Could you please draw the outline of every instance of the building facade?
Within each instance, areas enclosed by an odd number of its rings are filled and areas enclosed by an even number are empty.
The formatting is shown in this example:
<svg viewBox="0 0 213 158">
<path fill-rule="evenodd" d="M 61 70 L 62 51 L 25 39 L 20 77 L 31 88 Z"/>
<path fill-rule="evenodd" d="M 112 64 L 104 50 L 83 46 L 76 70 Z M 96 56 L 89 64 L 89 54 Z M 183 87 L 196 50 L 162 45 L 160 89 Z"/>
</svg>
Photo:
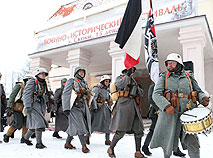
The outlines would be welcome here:
<svg viewBox="0 0 213 158">
<path fill-rule="evenodd" d="M 113 82 L 125 67 L 124 64 L 125 53 L 114 41 L 117 32 L 122 21 L 128 0 L 78 0 L 67 4 L 63 5 L 48 21 L 35 31 L 35 36 L 39 42 L 36 51 L 28 55 L 33 61 L 31 61 L 31 69 L 33 72 L 39 67 L 45 67 L 49 72 L 49 78 L 52 89 L 54 90 L 60 86 L 60 80 L 65 77 L 68 78 L 73 76 L 74 69 L 79 65 L 83 66 L 87 69 L 87 73 L 86 77 L 91 88 L 99 80 L 101 75 L 107 74 L 111 76 Z M 213 43 L 211 31 L 213 27 L 213 12 L 211 9 L 213 6 L 213 0 L 152 0 L 154 14 L 155 16 L 155 25 L 158 43 L 160 71 L 166 71 L 164 64 L 167 55 L 172 52 L 176 52 L 182 55 L 184 61 L 193 61 L 194 65 L 194 71 L 195 77 L 202 89 L 207 91 L 213 95 L 213 82 L 210 81 L 213 76 Z M 151 82 L 147 70 L 146 70 L 144 49 L 142 46 L 141 53 L 140 63 L 136 66 L 138 71 L 135 75 L 135 78 L 145 91 L 145 96 L 143 99 L 143 111 L 142 116 L 146 117 L 149 107 L 147 99 L 147 94 L 148 88 Z M 146 20 L 149 9 L 149 0 L 143 0 L 142 3 L 142 27 L 144 33 Z M 144 45 L 144 39 L 142 34 L 142 45 Z"/>
</svg>

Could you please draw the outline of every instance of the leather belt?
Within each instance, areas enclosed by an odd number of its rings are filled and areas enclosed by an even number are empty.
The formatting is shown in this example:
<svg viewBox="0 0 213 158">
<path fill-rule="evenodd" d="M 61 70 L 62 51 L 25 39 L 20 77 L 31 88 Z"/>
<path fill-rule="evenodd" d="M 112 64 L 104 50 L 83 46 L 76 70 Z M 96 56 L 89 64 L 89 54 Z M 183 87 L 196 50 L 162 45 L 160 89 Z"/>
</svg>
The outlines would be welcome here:
<svg viewBox="0 0 213 158">
<path fill-rule="evenodd" d="M 182 93 L 178 93 L 177 97 L 178 96 L 180 98 L 186 98 L 191 99 L 191 95 L 189 94 L 190 95 Z"/>
</svg>

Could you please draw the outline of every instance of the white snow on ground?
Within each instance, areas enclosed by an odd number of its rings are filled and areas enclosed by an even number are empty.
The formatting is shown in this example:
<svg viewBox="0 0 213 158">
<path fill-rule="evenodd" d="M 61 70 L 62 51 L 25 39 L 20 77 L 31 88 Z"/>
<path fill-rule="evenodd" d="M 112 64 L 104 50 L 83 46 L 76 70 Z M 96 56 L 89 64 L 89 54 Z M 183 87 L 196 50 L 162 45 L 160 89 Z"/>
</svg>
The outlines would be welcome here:
<svg viewBox="0 0 213 158">
<path fill-rule="evenodd" d="M 69 150 L 64 148 L 65 141 L 67 135 L 63 132 L 58 132 L 64 139 L 57 139 L 52 137 L 53 131 L 46 130 L 43 134 L 43 144 L 48 147 L 45 149 L 35 149 L 35 139 L 32 139 L 34 146 L 28 146 L 25 144 L 20 144 L 21 135 L 21 131 L 16 131 L 14 139 L 10 139 L 10 143 L 4 143 L 0 144 L 0 158 L 107 158 L 108 156 L 106 152 L 108 147 L 108 146 L 104 145 L 105 134 L 93 133 L 91 137 L 91 144 L 87 146 L 90 150 L 90 153 L 85 154 L 81 152 L 81 146 L 78 137 L 74 137 L 74 139 L 72 142 L 73 145 L 76 146 L 76 150 Z M 118 143 L 115 149 L 115 153 L 118 158 L 134 158 L 135 148 L 134 139 L 134 135 L 125 135 Z M 203 134 L 199 135 L 201 146 L 201 158 L 213 158 L 213 131 L 207 137 Z M 152 156 L 148 156 L 151 158 L 163 158 L 163 154 L 162 149 L 158 148 L 149 150 L 153 153 Z M 0 140 L 4 139 L 3 138 L 4 133 L 0 132 Z M 145 138 L 147 133 L 147 128 L 145 131 L 145 136 L 143 137 L 142 144 L 143 144 Z M 171 156 L 171 158 L 175 158 L 177 156 Z M 4 130 L 7 131 L 8 127 Z M 111 138 L 114 136 L 111 134 Z M 184 153 L 188 153 L 185 150 Z M 186 158 L 190 158 L 187 155 Z"/>
</svg>

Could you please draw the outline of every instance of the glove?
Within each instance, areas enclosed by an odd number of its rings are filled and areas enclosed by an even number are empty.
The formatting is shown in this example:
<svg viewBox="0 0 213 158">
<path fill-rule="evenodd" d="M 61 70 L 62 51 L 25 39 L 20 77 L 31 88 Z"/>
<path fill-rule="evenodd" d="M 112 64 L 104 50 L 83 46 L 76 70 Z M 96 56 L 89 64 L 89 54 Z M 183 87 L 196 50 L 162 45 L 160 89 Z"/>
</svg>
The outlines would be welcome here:
<svg viewBox="0 0 213 158">
<path fill-rule="evenodd" d="M 70 115 L 70 110 L 65 110 L 64 113 L 67 117 L 68 116 Z"/>
<path fill-rule="evenodd" d="M 165 108 L 165 109 L 168 115 L 169 114 L 174 114 L 175 111 L 173 106 L 169 105 Z"/>
<path fill-rule="evenodd" d="M 210 99 L 209 101 L 209 97 L 205 96 L 202 98 L 202 102 L 203 106 L 206 106 L 204 107 L 208 106 Z"/>
<path fill-rule="evenodd" d="M 32 112 L 32 107 L 28 107 L 26 108 L 27 114 L 31 114 Z"/>
<path fill-rule="evenodd" d="M 12 115 L 12 111 L 10 107 L 7 107 L 5 111 L 8 118 L 9 117 Z"/>
<path fill-rule="evenodd" d="M 129 70 L 128 68 L 126 75 L 129 76 L 132 74 L 132 68 L 130 68 Z"/>
</svg>

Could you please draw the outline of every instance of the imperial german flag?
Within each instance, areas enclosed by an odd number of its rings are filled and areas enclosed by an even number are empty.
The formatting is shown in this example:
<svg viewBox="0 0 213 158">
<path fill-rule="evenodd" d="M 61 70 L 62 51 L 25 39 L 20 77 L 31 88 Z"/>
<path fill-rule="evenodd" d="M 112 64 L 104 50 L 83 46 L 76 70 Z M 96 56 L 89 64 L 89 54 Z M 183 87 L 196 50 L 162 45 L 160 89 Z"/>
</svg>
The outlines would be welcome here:
<svg viewBox="0 0 213 158">
<path fill-rule="evenodd" d="M 129 69 L 138 64 L 140 59 L 140 55 L 142 38 L 142 20 L 139 19 L 141 19 L 142 7 L 141 0 L 129 0 L 127 7 L 125 11 L 121 25 L 119 29 L 116 37 L 115 42 L 119 44 L 119 47 L 125 51 L 126 53 L 124 64 L 127 69 Z"/>
</svg>

